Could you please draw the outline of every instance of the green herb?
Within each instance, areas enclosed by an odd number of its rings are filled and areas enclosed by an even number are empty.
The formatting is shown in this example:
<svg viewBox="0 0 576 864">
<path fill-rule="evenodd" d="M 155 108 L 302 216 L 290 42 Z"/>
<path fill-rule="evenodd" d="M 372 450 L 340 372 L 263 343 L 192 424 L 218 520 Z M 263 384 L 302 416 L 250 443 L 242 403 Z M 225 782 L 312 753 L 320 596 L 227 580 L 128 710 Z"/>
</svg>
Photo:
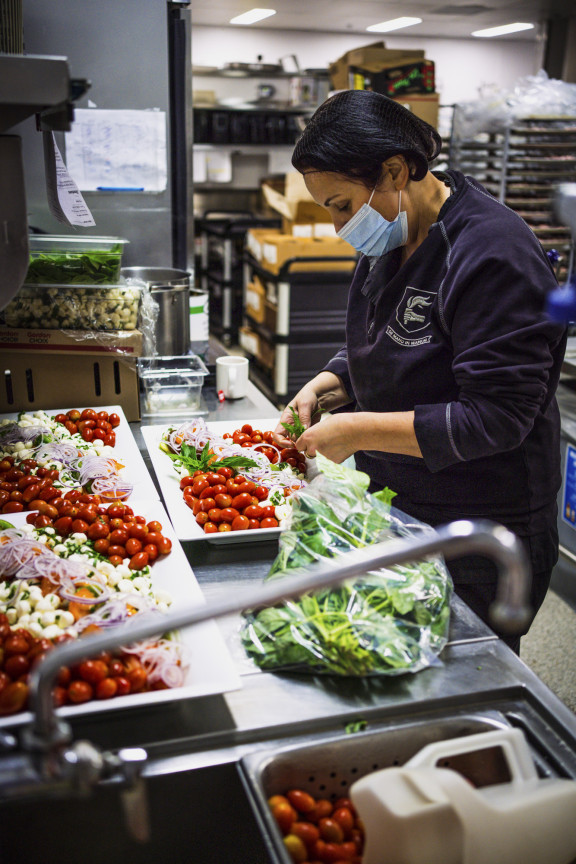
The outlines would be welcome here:
<svg viewBox="0 0 576 864">
<path fill-rule="evenodd" d="M 288 407 L 292 415 L 292 421 L 281 423 L 289 438 L 295 441 L 306 431 L 306 427 L 302 423 L 297 412 L 292 405 Z"/>
<path fill-rule="evenodd" d="M 121 258 L 119 253 L 114 254 L 108 251 L 90 251 L 80 255 L 63 253 L 34 253 L 30 260 L 25 282 L 29 284 L 114 284 L 118 279 L 120 270 Z"/>
<path fill-rule="evenodd" d="M 358 719 L 345 724 L 345 734 L 352 734 L 360 732 L 365 730 L 367 726 L 367 721 L 362 719 Z"/>
<path fill-rule="evenodd" d="M 238 456 L 226 457 L 216 461 L 214 455 L 211 451 L 209 442 L 208 441 L 199 455 L 193 445 L 183 442 L 179 453 L 175 453 L 166 442 L 161 442 L 159 448 L 175 462 L 187 468 L 191 473 L 197 470 L 204 471 L 217 471 L 222 467 L 229 467 L 235 469 L 256 467 L 257 463 L 248 457 L 242 456 Z"/>
</svg>

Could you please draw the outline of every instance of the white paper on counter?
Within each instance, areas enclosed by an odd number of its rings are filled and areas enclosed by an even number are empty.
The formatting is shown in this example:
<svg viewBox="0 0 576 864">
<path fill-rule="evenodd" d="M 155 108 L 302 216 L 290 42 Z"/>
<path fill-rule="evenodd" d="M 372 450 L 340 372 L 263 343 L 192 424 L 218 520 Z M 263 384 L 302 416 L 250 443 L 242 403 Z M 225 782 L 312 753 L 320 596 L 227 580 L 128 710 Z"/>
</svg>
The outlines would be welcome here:
<svg viewBox="0 0 576 864">
<path fill-rule="evenodd" d="M 54 133 L 46 131 L 43 135 L 44 157 L 47 191 L 47 199 L 51 213 L 60 222 L 74 226 L 90 227 L 96 224 L 92 215 L 76 183 L 69 173 L 56 143 Z"/>
<path fill-rule="evenodd" d="M 66 133 L 66 159 L 68 170 L 75 179 L 79 188 L 85 191 L 127 191 L 160 192 L 166 189 L 167 182 L 166 113 L 158 110 L 76 109 L 71 131 Z"/>
</svg>

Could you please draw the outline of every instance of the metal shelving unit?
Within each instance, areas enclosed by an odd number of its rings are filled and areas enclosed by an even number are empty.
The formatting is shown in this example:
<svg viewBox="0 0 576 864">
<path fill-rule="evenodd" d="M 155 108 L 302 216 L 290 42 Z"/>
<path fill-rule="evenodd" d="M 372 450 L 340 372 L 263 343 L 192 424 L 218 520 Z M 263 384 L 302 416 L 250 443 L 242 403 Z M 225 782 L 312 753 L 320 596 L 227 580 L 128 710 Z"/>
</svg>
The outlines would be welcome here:
<svg viewBox="0 0 576 864">
<path fill-rule="evenodd" d="M 481 133 L 471 140 L 459 139 L 453 132 L 449 148 L 449 167 L 471 174 L 501 201 L 520 215 L 532 229 L 547 252 L 554 249 L 561 255 L 556 273 L 561 281 L 566 278 L 573 249 L 570 227 L 558 224 L 552 209 L 552 197 L 557 184 L 576 181 L 576 117 L 532 117 L 516 122 L 506 130 Z"/>
</svg>

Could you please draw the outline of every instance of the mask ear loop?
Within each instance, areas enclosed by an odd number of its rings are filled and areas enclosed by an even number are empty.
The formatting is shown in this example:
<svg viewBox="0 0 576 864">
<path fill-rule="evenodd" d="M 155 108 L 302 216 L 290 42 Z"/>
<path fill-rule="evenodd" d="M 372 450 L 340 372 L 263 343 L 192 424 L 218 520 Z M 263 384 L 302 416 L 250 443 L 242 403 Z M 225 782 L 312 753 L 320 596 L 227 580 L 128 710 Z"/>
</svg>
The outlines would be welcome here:
<svg viewBox="0 0 576 864">
<path fill-rule="evenodd" d="M 399 190 L 399 207 L 398 216 L 400 215 L 401 209 L 401 190 Z"/>
<path fill-rule="evenodd" d="M 370 206 L 370 204 L 376 189 L 376 185 L 373 189 L 369 199 L 367 203 L 367 206 Z"/>
</svg>

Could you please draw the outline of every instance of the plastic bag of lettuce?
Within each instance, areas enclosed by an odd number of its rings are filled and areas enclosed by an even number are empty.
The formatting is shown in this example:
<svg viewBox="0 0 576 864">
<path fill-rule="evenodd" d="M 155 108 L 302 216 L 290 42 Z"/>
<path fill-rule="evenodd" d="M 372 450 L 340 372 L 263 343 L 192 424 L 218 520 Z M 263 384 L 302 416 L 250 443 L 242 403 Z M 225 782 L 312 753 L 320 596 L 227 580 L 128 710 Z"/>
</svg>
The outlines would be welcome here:
<svg viewBox="0 0 576 864">
<path fill-rule="evenodd" d="M 246 651 L 262 670 L 284 670 L 352 676 L 395 675 L 417 671 L 439 661 L 438 657 L 447 640 L 452 582 L 442 558 L 436 556 L 408 565 L 398 565 L 350 579 L 337 586 L 269 607 L 244 611 L 240 637 Z M 395 493 L 388 489 L 374 494 L 368 494 L 369 479 L 366 474 L 331 462 L 318 454 L 316 463 L 320 473 L 299 494 L 293 505 L 289 524 L 280 536 L 280 549 L 266 580 L 292 575 L 318 561 L 336 557 L 350 550 L 401 536 L 417 535 L 432 529 L 390 506 Z"/>
</svg>

